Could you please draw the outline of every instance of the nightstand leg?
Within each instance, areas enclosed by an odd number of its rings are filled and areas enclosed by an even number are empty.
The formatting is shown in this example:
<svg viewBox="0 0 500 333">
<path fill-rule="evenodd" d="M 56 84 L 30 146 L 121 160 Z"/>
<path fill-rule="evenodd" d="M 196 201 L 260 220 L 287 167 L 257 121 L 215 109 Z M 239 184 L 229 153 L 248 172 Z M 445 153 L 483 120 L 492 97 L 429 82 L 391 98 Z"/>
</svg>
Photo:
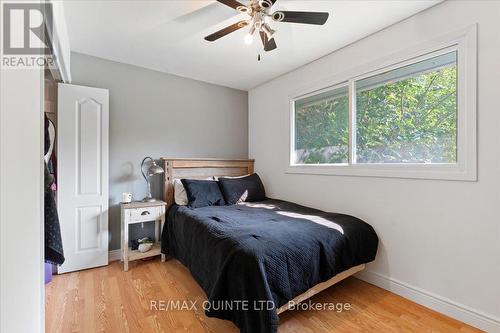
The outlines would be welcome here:
<svg viewBox="0 0 500 333">
<path fill-rule="evenodd" d="M 123 241 L 123 255 L 124 271 L 128 271 L 128 263 L 129 259 L 128 257 L 129 237 L 129 226 L 127 222 L 128 221 L 125 221 L 123 231 L 123 236 L 124 234 Z"/>
<path fill-rule="evenodd" d="M 155 220 L 155 242 L 159 242 L 160 240 L 159 236 L 160 232 L 159 229 L 161 228 L 161 224 L 160 219 L 156 219 L 158 220 Z"/>
<path fill-rule="evenodd" d="M 121 252 L 120 261 L 123 262 L 124 260 L 124 235 L 125 217 L 125 212 L 122 206 L 121 208 L 121 229 L 120 236 L 121 246 L 120 248 Z"/>
<path fill-rule="evenodd" d="M 159 235 L 160 247 L 161 245 L 161 236 L 162 234 L 165 221 L 165 209 L 163 206 L 163 213 L 160 220 L 160 232 L 159 230 L 160 237 Z M 165 262 L 166 260 L 166 255 L 162 253 L 161 256 L 161 262 Z"/>
</svg>

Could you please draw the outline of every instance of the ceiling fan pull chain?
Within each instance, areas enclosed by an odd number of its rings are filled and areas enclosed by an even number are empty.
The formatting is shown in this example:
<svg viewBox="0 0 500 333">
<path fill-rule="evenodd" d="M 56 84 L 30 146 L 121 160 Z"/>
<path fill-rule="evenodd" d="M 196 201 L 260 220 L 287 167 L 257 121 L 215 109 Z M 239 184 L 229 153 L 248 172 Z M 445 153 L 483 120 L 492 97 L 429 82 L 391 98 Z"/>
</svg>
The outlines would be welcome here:
<svg viewBox="0 0 500 333">
<path fill-rule="evenodd" d="M 261 61 L 261 56 L 259 52 L 258 56 L 257 60 L 258 58 L 258 61 Z"/>
</svg>

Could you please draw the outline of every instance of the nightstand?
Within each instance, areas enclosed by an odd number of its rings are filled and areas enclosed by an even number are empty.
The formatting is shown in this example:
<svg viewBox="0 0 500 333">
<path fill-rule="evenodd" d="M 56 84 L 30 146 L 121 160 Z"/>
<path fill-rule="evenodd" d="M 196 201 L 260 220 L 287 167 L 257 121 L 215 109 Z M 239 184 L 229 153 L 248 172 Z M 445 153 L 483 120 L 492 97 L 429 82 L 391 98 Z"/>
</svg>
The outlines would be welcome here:
<svg viewBox="0 0 500 333">
<path fill-rule="evenodd" d="M 121 203 L 121 243 L 122 255 L 124 266 L 124 270 L 128 272 L 128 265 L 129 261 L 141 259 L 158 255 L 161 255 L 162 262 L 165 261 L 165 255 L 161 254 L 161 248 L 160 244 L 161 240 L 161 233 L 165 220 L 165 211 L 166 203 L 162 201 L 157 201 L 153 202 L 141 202 Z M 155 242 L 149 251 L 142 253 L 137 250 L 131 250 L 129 242 L 129 225 L 137 223 L 150 222 L 155 221 Z"/>
</svg>

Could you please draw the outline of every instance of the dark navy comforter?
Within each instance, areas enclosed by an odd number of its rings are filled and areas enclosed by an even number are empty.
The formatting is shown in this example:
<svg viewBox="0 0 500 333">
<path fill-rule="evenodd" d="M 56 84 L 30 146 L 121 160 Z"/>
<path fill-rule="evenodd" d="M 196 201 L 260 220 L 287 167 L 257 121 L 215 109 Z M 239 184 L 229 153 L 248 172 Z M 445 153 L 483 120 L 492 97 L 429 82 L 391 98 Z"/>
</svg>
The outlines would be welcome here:
<svg viewBox="0 0 500 333">
<path fill-rule="evenodd" d="M 171 255 L 188 267 L 192 275 L 206 293 L 212 308 L 206 311 L 207 316 L 230 320 L 246 333 L 277 332 L 278 316 L 271 303 L 277 308 L 317 284 L 331 278 L 335 275 L 354 266 L 374 260 L 377 251 L 378 239 L 372 227 L 361 220 L 348 215 L 328 213 L 280 200 L 269 199 L 261 202 L 222 206 L 212 206 L 193 209 L 185 206 L 174 205 L 167 211 L 167 219 L 162 234 L 162 252 Z"/>
</svg>

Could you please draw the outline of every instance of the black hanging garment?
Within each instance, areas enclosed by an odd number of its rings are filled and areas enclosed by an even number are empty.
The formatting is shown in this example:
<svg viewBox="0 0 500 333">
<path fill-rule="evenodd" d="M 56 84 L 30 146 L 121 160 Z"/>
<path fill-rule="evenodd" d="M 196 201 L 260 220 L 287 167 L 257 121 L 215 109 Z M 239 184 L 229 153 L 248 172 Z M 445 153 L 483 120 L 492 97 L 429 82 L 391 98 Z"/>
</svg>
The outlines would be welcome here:
<svg viewBox="0 0 500 333">
<path fill-rule="evenodd" d="M 51 176 L 48 171 L 47 164 L 45 164 L 44 198 L 45 242 L 45 261 L 56 265 L 60 265 L 65 261 L 63 250 L 60 228 L 56 204 L 51 186 L 53 181 Z"/>
<path fill-rule="evenodd" d="M 44 166 L 44 224 L 45 228 L 44 233 L 45 257 L 45 261 L 57 265 L 61 265 L 65 260 L 64 256 L 59 222 L 56 203 L 52 186 L 54 179 L 49 172 L 47 163 L 45 161 Z M 48 130 L 49 125 L 46 117 L 45 128 L 45 154 L 52 153 L 53 141 L 53 137 L 51 140 Z"/>
</svg>

